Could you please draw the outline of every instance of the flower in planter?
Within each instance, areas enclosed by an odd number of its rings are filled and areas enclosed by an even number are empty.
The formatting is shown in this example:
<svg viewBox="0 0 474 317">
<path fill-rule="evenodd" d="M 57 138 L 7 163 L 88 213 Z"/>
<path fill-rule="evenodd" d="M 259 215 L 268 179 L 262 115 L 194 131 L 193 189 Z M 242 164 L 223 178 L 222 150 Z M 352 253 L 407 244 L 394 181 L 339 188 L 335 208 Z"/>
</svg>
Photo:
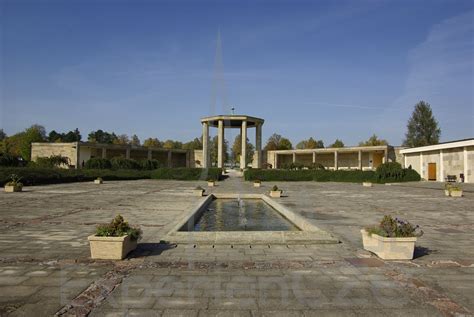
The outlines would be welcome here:
<svg viewBox="0 0 474 317">
<path fill-rule="evenodd" d="M 375 234 L 384 237 L 419 237 L 423 235 L 423 232 L 418 225 L 413 225 L 407 221 L 397 218 L 393 219 L 390 215 L 386 215 L 382 220 L 379 225 L 366 228 L 367 233 L 370 235 Z"/>
<path fill-rule="evenodd" d="M 272 191 L 281 191 L 279 192 L 283 191 L 277 187 L 279 186 L 275 185 L 272 187 Z"/>
<path fill-rule="evenodd" d="M 258 179 L 254 180 L 254 183 L 260 183 L 262 182 Z"/>
<path fill-rule="evenodd" d="M 198 190 L 205 191 L 205 189 L 200 186 L 196 186 L 194 189 L 194 190 Z"/>
<path fill-rule="evenodd" d="M 20 190 L 23 186 L 23 185 L 20 181 L 21 179 L 22 178 L 15 174 L 11 174 L 10 177 L 10 181 L 5 184 L 5 186 L 12 186 L 16 188 L 20 188 Z"/>
<path fill-rule="evenodd" d="M 132 240 L 139 240 L 142 235 L 142 230 L 138 227 L 133 227 L 128 224 L 121 215 L 117 215 L 110 224 L 105 224 L 97 226 L 96 232 L 96 236 L 105 237 L 119 237 L 129 235 Z"/>
<path fill-rule="evenodd" d="M 98 178 L 95 180 L 99 181 L 103 181 L 104 180 L 100 177 L 96 177 Z"/>
</svg>

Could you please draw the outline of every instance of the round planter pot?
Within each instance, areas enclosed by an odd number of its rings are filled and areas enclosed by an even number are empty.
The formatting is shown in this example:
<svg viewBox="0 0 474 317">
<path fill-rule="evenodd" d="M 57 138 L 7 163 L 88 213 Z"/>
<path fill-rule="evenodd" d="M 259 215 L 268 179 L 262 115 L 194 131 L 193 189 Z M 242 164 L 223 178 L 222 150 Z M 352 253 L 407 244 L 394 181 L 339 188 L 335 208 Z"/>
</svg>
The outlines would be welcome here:
<svg viewBox="0 0 474 317">
<path fill-rule="evenodd" d="M 254 182 L 253 185 L 253 186 L 258 188 L 261 187 L 261 183 Z"/>
<path fill-rule="evenodd" d="M 4 187 L 4 191 L 7 192 L 11 193 L 14 192 L 21 192 L 23 187 L 24 186 L 20 186 L 16 185 L 18 186 L 5 185 Z"/>
<path fill-rule="evenodd" d="M 270 191 L 270 196 L 276 198 L 280 198 L 282 194 L 282 191 L 280 190 L 276 191 Z"/>
<path fill-rule="evenodd" d="M 371 187 L 374 185 L 370 182 L 364 182 L 362 183 L 364 187 Z"/>
</svg>

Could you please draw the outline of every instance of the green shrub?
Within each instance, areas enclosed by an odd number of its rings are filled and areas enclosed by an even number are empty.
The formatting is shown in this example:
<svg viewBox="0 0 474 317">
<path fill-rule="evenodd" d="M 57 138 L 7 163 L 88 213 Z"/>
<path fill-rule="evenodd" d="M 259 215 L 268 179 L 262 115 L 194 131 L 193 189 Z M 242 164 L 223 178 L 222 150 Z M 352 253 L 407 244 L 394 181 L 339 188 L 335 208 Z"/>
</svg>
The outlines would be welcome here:
<svg viewBox="0 0 474 317">
<path fill-rule="evenodd" d="M 366 230 L 370 235 L 375 234 L 379 235 L 383 237 L 420 237 L 424 233 L 420 229 L 418 225 L 413 225 L 407 221 L 385 215 L 379 225 L 366 228 Z"/>
<path fill-rule="evenodd" d="M 62 155 L 53 155 L 49 157 L 39 157 L 37 158 L 35 163 L 37 167 L 49 168 L 65 166 L 69 166 L 70 165 L 70 161 L 68 157 L 60 156 Z"/>
<path fill-rule="evenodd" d="M 164 179 L 187 180 L 206 180 L 210 178 L 216 180 L 220 180 L 222 175 L 222 169 L 218 168 L 211 168 L 207 169 L 197 168 L 160 168 L 151 172 L 151 179 Z"/>
<path fill-rule="evenodd" d="M 326 182 L 330 181 L 339 182 L 361 182 L 374 179 L 375 172 L 369 171 L 358 171 L 360 170 L 346 171 L 341 170 L 335 171 L 315 169 L 309 170 L 276 170 L 254 169 L 252 170 L 247 170 L 244 174 L 245 180 L 254 181 L 252 180 L 271 181 L 311 181 Z"/>
<path fill-rule="evenodd" d="M 420 181 L 420 176 L 416 171 L 408 169 L 404 169 L 395 177 L 389 175 L 396 175 L 394 174 L 387 173 L 382 176 L 373 171 L 349 170 L 338 170 L 334 171 L 330 170 L 322 170 L 318 169 L 302 170 L 252 169 L 244 172 L 244 178 L 248 181 L 258 180 L 263 181 L 306 181 L 329 182 L 357 182 L 355 183 L 370 182 L 378 183 L 393 182 Z"/>
<path fill-rule="evenodd" d="M 162 164 L 157 160 L 151 160 L 145 159 L 147 160 L 143 160 L 139 161 L 139 163 L 141 167 L 141 169 L 146 170 L 154 170 L 162 166 Z"/>
<path fill-rule="evenodd" d="M 74 182 L 91 181 L 100 177 L 105 180 L 125 180 L 150 179 L 150 171 L 124 170 L 87 169 L 72 169 L 50 168 L 26 167 L 18 168 L 0 168 L 0 183 L 2 186 L 8 182 L 11 174 L 15 174 L 22 178 L 22 182 L 26 185 L 36 185 Z"/>
<path fill-rule="evenodd" d="M 140 240 L 142 233 L 141 229 L 137 227 L 133 227 L 128 224 L 121 215 L 117 215 L 110 224 L 106 224 L 97 226 L 96 231 L 96 236 L 115 237 L 119 237 L 127 235 L 131 235 L 130 236 L 132 240 Z"/>
<path fill-rule="evenodd" d="M 85 164 L 85 168 L 92 169 L 110 169 L 112 166 L 111 161 L 105 158 L 90 158 Z"/>
<path fill-rule="evenodd" d="M 414 170 L 410 168 L 404 170 L 399 163 L 395 162 L 388 162 L 382 164 L 377 167 L 376 172 L 376 177 L 379 182 L 392 182 L 415 181 L 419 181 L 421 178 L 419 174 Z"/>
<path fill-rule="evenodd" d="M 112 169 L 137 169 L 135 170 L 141 169 L 141 166 L 139 162 L 135 160 L 131 159 L 121 158 L 122 157 L 118 157 L 111 159 Z"/>
<path fill-rule="evenodd" d="M 1 155 L 0 153 L 0 167 L 16 167 L 20 165 L 20 163 L 19 158 L 12 155 L 6 153 L 2 153 Z"/>
</svg>

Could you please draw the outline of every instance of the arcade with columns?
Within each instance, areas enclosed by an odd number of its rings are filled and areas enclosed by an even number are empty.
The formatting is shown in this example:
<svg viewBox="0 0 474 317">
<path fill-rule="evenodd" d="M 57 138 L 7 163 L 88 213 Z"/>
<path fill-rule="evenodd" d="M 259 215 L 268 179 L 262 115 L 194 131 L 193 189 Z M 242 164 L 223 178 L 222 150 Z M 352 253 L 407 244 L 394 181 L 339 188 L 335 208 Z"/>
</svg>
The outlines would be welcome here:
<svg viewBox="0 0 474 317">
<path fill-rule="evenodd" d="M 203 156 L 202 165 L 205 169 L 211 167 L 209 143 L 209 127 L 214 127 L 218 128 L 218 159 L 217 166 L 221 168 L 224 167 L 224 150 L 225 128 L 236 128 L 240 129 L 240 135 L 242 139 L 242 146 L 240 160 L 240 167 L 245 168 L 248 163 L 246 157 L 248 128 L 256 128 L 255 153 L 254 158 L 256 161 L 256 165 L 259 169 L 262 165 L 262 127 L 264 120 L 259 118 L 242 115 L 220 115 L 218 116 L 214 116 L 202 118 L 201 120 L 203 132 Z"/>
</svg>

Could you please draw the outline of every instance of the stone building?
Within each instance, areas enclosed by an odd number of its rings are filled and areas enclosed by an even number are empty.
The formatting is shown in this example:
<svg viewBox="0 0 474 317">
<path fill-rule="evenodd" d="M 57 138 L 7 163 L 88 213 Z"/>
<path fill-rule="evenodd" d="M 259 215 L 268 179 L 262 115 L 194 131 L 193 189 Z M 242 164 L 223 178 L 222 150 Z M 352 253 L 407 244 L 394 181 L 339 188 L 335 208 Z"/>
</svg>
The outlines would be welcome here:
<svg viewBox="0 0 474 317">
<path fill-rule="evenodd" d="M 418 172 L 423 179 L 434 181 L 447 181 L 448 175 L 455 176 L 458 181 L 463 180 L 470 183 L 474 182 L 474 138 L 469 139 L 447 142 L 434 145 L 412 148 L 400 150 L 403 158 L 402 164 L 406 167 L 410 166 Z"/>
<path fill-rule="evenodd" d="M 53 155 L 60 155 L 69 158 L 71 168 L 81 168 L 90 158 L 105 158 L 110 159 L 116 157 L 128 158 L 137 160 L 148 159 L 154 159 L 160 161 L 163 166 L 172 167 L 194 167 L 194 160 L 192 151 L 177 149 L 168 149 L 126 145 L 103 144 L 86 142 L 74 142 L 70 143 L 32 143 L 32 161 L 34 161 L 39 157 L 49 157 Z"/>
</svg>

